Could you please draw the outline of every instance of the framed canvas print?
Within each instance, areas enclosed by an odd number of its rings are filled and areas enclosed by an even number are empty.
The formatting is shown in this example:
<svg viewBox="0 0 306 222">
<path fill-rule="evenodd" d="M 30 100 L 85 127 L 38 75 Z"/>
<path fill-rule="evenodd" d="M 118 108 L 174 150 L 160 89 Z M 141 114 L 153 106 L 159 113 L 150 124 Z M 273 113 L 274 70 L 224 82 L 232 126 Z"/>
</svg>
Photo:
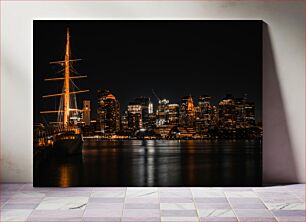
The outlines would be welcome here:
<svg viewBox="0 0 306 222">
<path fill-rule="evenodd" d="M 259 186 L 262 182 L 262 21 L 220 20 L 76 20 L 35 20 L 33 24 L 34 28 L 34 120 L 33 124 L 34 186 L 54 186 L 58 187 L 81 186 L 220 186 Z"/>
</svg>

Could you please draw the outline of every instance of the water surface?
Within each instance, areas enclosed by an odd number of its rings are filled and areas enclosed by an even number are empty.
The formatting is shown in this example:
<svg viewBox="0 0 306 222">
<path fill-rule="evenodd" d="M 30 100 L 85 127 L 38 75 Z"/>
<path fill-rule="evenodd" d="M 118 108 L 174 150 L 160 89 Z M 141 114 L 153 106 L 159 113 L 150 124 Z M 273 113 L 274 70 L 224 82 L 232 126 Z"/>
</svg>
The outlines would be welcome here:
<svg viewBox="0 0 306 222">
<path fill-rule="evenodd" d="M 125 141 L 85 141 L 83 149 L 83 155 L 66 158 L 60 158 L 50 157 L 42 162 L 34 170 L 34 185 L 37 186 L 255 186 L 261 184 L 262 169 L 261 152 L 261 141 L 245 140 L 208 141 L 188 140 L 184 141 L 174 140 L 127 140 Z"/>
</svg>

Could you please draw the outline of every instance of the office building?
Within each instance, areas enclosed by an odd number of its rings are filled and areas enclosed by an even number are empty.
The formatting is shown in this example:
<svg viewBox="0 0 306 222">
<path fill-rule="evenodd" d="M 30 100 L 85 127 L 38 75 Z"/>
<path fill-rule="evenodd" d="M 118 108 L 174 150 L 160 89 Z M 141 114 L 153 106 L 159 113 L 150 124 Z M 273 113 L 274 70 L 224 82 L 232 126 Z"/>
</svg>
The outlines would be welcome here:
<svg viewBox="0 0 306 222">
<path fill-rule="evenodd" d="M 97 119 L 101 132 L 107 134 L 113 134 L 119 131 L 120 129 L 120 106 L 118 101 L 114 95 L 108 90 L 99 90 L 98 93 L 98 100 Z"/>
<path fill-rule="evenodd" d="M 91 122 L 90 115 L 90 110 L 91 112 L 90 105 L 90 101 L 88 100 L 84 100 L 83 103 L 83 121 L 86 126 L 90 125 L 90 120 Z"/>
</svg>

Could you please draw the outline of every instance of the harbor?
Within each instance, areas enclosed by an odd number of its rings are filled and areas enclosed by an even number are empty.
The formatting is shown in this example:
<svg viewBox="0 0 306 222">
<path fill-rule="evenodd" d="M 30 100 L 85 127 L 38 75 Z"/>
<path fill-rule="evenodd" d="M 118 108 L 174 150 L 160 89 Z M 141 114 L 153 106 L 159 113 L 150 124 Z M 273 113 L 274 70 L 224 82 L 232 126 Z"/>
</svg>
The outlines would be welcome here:
<svg viewBox="0 0 306 222">
<path fill-rule="evenodd" d="M 221 87 L 219 92 L 209 90 L 197 81 L 186 74 L 186 81 L 191 81 L 191 84 L 168 81 L 162 91 L 159 87 L 164 83 L 163 78 L 139 81 L 143 78 L 133 78 L 125 84 L 124 80 L 100 71 L 92 61 L 97 57 L 90 57 L 97 52 L 94 47 L 87 48 L 91 53 L 79 49 L 85 44 L 81 40 L 85 37 L 76 26 L 72 29 L 66 26 L 64 38 L 58 41 L 62 43 L 58 50 L 64 52 L 62 58 L 49 61 L 40 67 L 46 70 L 45 65 L 50 67 L 48 75 L 37 72 L 36 78 L 40 80 L 38 106 L 34 107 L 36 111 L 33 130 L 34 186 L 58 186 L 62 187 L 77 186 L 247 186 L 261 183 L 262 127 L 260 104 L 257 97 L 248 94 L 248 87 L 237 92 L 234 88 L 226 91 Z M 179 91 L 175 90 L 177 83 L 189 89 Z M 133 71 L 142 68 L 140 64 L 133 67 Z M 108 54 L 103 52 L 100 56 L 111 56 L 111 50 Z M 53 58 L 58 54 L 54 53 L 47 58 Z M 75 29 L 81 37 L 73 34 Z M 134 88 L 129 88 L 128 84 L 134 84 Z M 79 55 L 87 59 L 79 59 Z M 91 67 L 96 67 L 94 72 Z M 228 88 L 228 84 L 223 88 Z"/>
<path fill-rule="evenodd" d="M 79 156 L 71 156 L 67 158 L 60 158 L 50 157 L 39 165 L 34 171 L 34 186 L 59 186 L 63 187 L 74 186 L 191 186 L 196 183 L 199 186 L 209 186 L 213 185 L 218 186 L 245 186 L 257 184 L 261 181 L 261 154 L 260 150 L 261 142 L 252 140 L 248 141 L 225 141 L 221 142 L 213 141 L 185 140 L 181 141 L 177 140 L 147 140 L 101 141 L 85 140 L 83 147 L 83 155 Z"/>
</svg>

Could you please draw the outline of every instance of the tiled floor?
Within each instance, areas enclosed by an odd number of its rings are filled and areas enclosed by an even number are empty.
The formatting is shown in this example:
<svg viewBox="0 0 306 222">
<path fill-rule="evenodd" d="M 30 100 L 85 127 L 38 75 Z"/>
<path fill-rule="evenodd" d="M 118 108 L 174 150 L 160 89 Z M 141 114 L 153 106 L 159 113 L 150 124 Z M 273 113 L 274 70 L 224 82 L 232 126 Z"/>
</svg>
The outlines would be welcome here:
<svg viewBox="0 0 306 222">
<path fill-rule="evenodd" d="M 31 184 L 1 184 L 1 221 L 108 221 L 112 222 L 121 221 L 128 221 L 132 222 L 141 221 L 175 221 L 173 222 L 186 221 L 190 222 L 197 221 L 204 221 L 211 222 L 215 221 L 264 222 L 300 222 L 305 221 L 305 184 L 255 188 L 135 188 L 68 188 L 64 189 L 58 188 L 33 188 Z"/>
</svg>

